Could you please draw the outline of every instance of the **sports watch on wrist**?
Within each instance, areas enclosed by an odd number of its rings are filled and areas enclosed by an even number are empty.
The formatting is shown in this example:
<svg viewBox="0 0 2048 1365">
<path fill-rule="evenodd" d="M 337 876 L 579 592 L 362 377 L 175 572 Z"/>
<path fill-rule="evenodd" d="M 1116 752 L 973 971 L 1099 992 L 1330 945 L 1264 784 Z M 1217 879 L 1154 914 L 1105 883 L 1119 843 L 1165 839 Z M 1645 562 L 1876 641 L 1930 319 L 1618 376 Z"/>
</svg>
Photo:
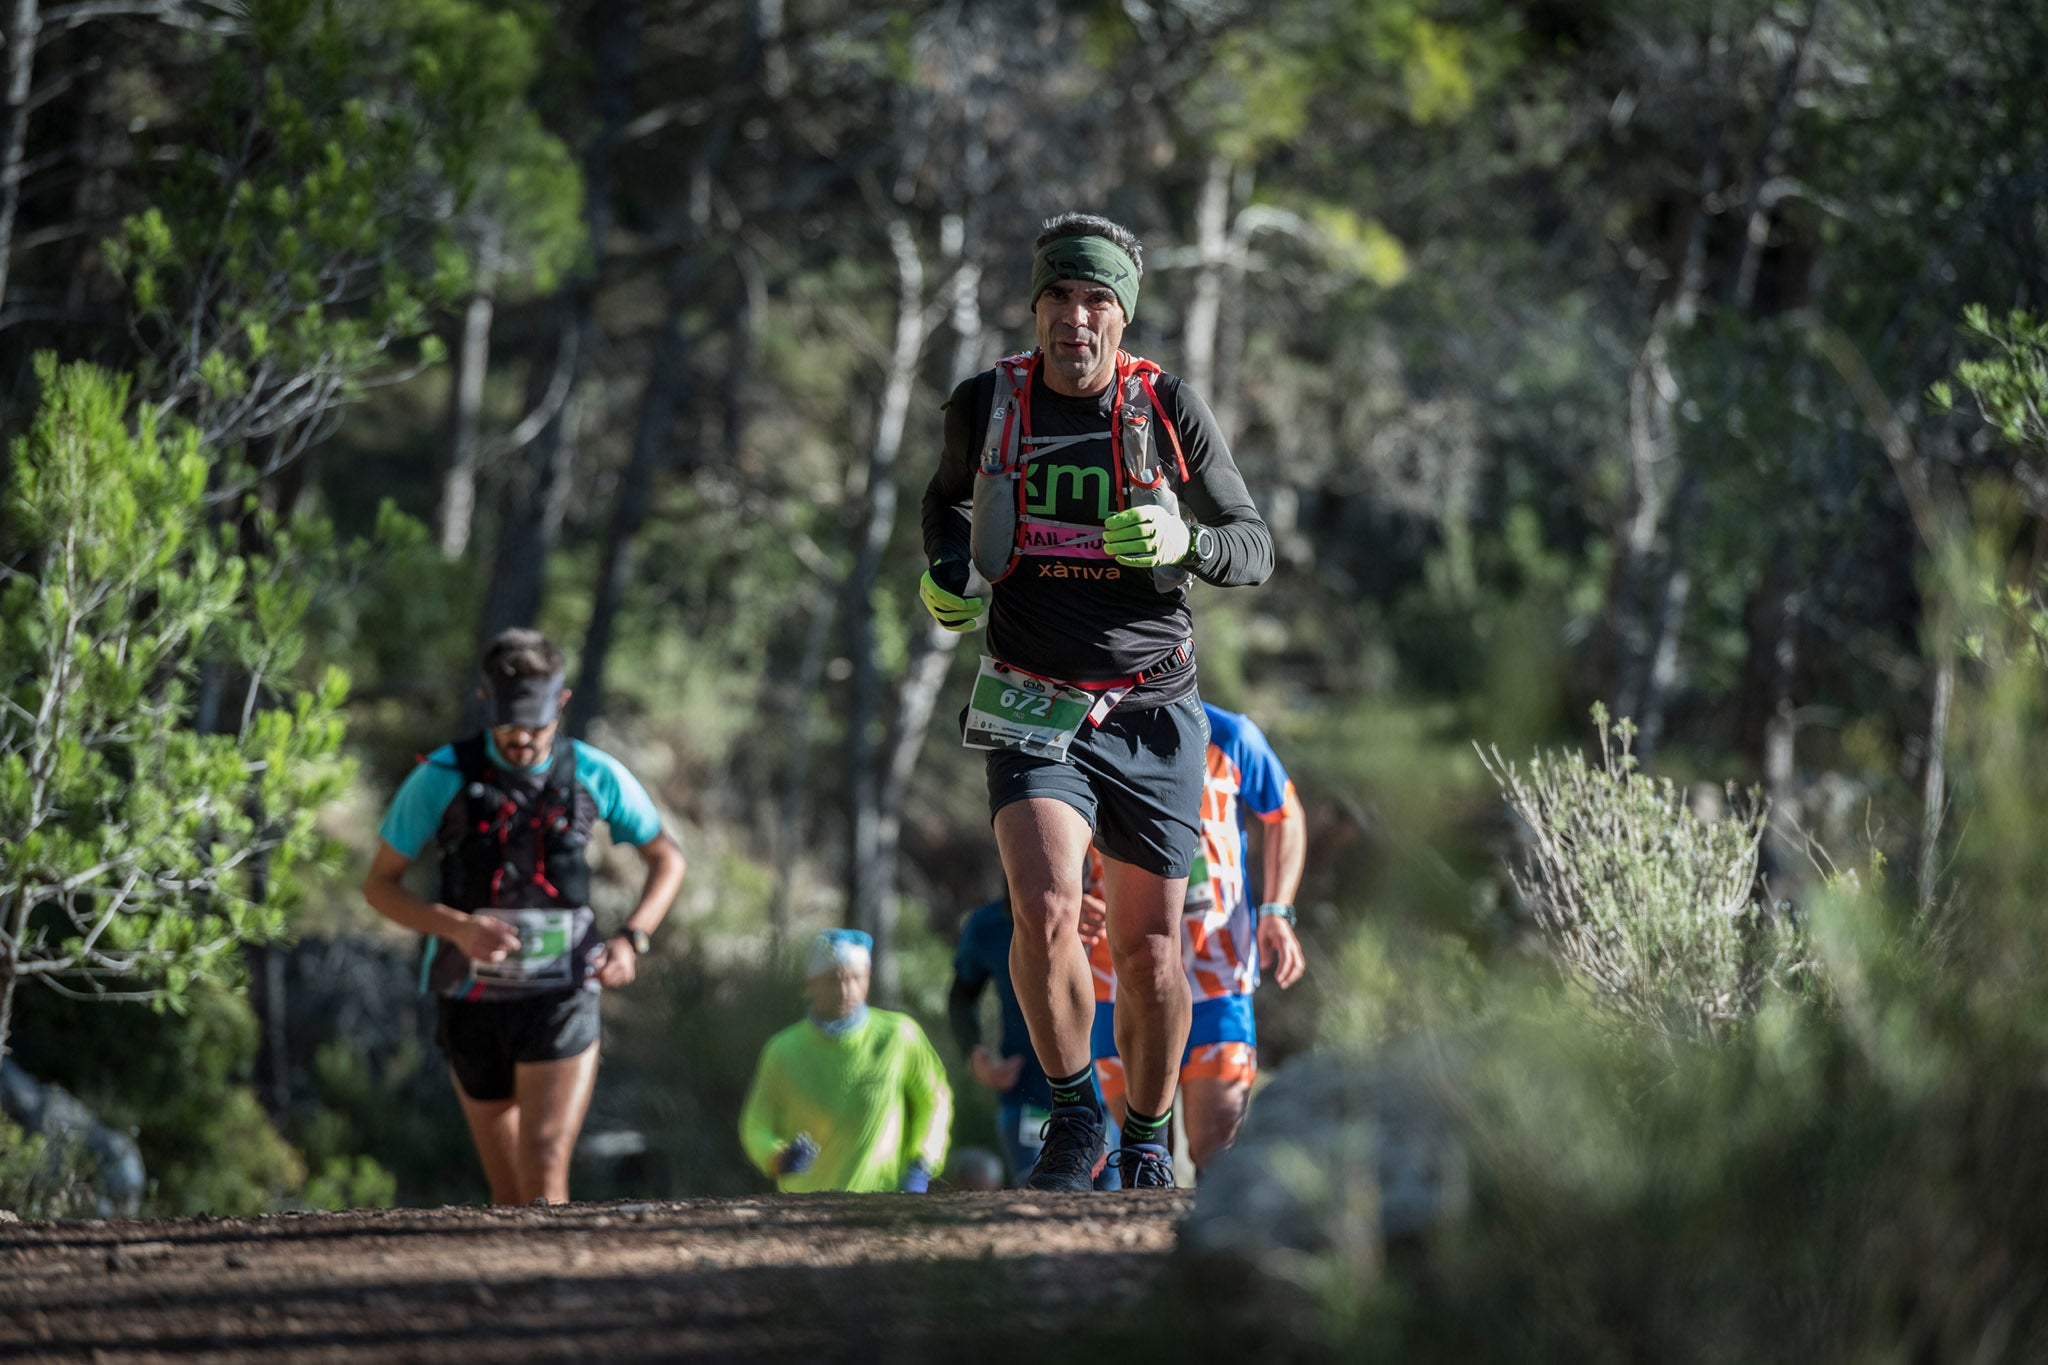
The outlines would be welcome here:
<svg viewBox="0 0 2048 1365">
<path fill-rule="evenodd" d="M 651 950 L 651 936 L 645 931 L 630 927 L 624 927 L 615 933 L 614 937 L 627 939 L 637 956 L 646 956 Z"/>
<path fill-rule="evenodd" d="M 1298 923 L 1295 908 L 1289 904 L 1273 902 L 1260 905 L 1257 912 L 1260 918 L 1270 916 L 1282 919 L 1292 926 Z"/>
<path fill-rule="evenodd" d="M 1188 569 L 1196 568 L 1213 552 L 1216 538 L 1212 529 L 1195 522 L 1189 522 L 1190 541 L 1188 550 L 1177 563 L 1177 567 Z"/>
</svg>

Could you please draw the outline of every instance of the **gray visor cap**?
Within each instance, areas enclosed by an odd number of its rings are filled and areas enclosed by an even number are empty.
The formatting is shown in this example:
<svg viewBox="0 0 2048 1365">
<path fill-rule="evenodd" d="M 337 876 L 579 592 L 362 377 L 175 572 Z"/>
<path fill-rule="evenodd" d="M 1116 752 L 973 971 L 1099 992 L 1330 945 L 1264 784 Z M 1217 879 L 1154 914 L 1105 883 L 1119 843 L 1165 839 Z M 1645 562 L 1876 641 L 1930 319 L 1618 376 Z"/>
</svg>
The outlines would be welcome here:
<svg viewBox="0 0 2048 1365">
<path fill-rule="evenodd" d="M 511 677 L 485 678 L 484 685 L 488 723 L 491 727 L 518 726 L 535 729 L 543 728 L 557 718 L 565 674 L 557 672 L 551 675 L 524 675 Z"/>
</svg>

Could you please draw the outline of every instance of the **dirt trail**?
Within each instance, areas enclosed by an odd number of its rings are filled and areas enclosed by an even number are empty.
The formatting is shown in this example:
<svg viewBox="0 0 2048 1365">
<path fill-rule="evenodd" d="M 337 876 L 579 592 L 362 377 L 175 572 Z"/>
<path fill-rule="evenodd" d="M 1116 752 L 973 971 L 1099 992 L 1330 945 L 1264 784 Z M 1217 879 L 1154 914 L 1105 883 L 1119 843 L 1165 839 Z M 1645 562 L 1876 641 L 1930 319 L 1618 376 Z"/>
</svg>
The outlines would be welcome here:
<svg viewBox="0 0 2048 1365">
<path fill-rule="evenodd" d="M 0 1358 L 134 1362 L 198 1359 L 295 1362 L 747 1359 L 752 1360 L 970 1360 L 975 1365 L 1025 1357 L 1047 1327 L 1125 1317 L 1161 1281 L 1186 1194 L 1051 1196 L 1006 1193 L 915 1196 L 825 1196 L 600 1204 L 509 1210 L 456 1208 L 216 1219 L 7 1225 L 0 1228 Z"/>
</svg>

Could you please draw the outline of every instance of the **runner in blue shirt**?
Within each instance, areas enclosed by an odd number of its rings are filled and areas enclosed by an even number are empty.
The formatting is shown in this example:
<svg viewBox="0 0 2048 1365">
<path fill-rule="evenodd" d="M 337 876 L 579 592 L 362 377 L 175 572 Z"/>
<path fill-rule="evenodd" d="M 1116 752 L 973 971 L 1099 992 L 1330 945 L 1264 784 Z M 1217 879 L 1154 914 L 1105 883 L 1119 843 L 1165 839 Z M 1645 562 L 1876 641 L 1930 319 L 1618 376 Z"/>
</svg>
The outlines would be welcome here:
<svg viewBox="0 0 2048 1365">
<path fill-rule="evenodd" d="M 392 801 L 363 893 L 377 913 L 427 937 L 421 988 L 437 996 L 437 1031 L 495 1203 L 567 1202 L 569 1161 L 593 1092 L 598 1058 L 598 990 L 629 985 L 684 877 L 685 859 L 642 786 L 614 757 L 560 734 L 560 713 L 570 696 L 561 652 L 537 631 L 515 629 L 502 633 L 483 654 L 481 696 L 490 729 L 434 751 L 410 774 Z M 639 901 L 617 934 L 600 938 L 589 905 L 588 840 L 598 820 L 641 855 L 648 871 Z M 430 902 L 404 886 L 405 871 L 431 842 L 439 853 L 437 896 Z"/>
<path fill-rule="evenodd" d="M 1011 979 L 1009 965 L 1013 925 L 1008 898 L 1004 896 L 972 910 L 963 926 L 954 961 L 955 975 L 948 1002 L 949 1021 L 956 1041 L 975 1079 L 998 1094 L 997 1137 L 1013 1185 L 1019 1182 L 1035 1160 L 1041 1144 L 1040 1132 L 1051 1111 L 1051 1089 L 1031 1043 L 1027 1023 Z M 1000 1031 L 996 1050 L 983 1044 L 978 1007 L 981 996 L 992 981 L 999 1003 Z"/>
</svg>

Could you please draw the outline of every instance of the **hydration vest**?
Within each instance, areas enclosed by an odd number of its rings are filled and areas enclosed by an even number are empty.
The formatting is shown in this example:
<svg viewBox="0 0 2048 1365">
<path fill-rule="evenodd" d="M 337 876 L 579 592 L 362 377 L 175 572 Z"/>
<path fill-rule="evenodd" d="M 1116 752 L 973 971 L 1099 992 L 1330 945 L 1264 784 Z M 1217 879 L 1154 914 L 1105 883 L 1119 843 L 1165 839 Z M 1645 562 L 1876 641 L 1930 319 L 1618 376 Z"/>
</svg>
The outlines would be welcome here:
<svg viewBox="0 0 2048 1365">
<path fill-rule="evenodd" d="M 542 774 L 509 773 L 491 761 L 483 733 L 458 741 L 452 748 L 464 784 L 445 810 L 439 830 L 439 901 L 455 909 L 579 909 L 579 950 L 597 942 L 588 908 L 591 873 L 586 852 L 597 814 L 594 800 L 578 781 L 574 741 L 559 737 L 549 766 Z M 521 993 L 496 984 L 486 986 L 474 981 L 470 959 L 451 943 L 429 937 L 422 984 L 433 993 L 474 999 Z"/>
<path fill-rule="evenodd" d="M 1030 443 L 1030 395 L 1041 352 L 1008 356 L 996 365 L 996 387 L 975 480 L 970 538 L 973 567 L 991 585 L 1013 572 L 1034 530 L 1057 537 L 1072 530 L 1026 512 L 1027 467 L 1036 454 Z M 1166 479 L 1167 467 L 1155 460 L 1152 437 L 1154 419 L 1165 430 L 1182 482 L 1189 476 L 1176 431 L 1160 410 L 1151 377 L 1162 373 L 1157 363 L 1118 351 L 1109 429 L 1072 440 L 1111 439 L 1115 452 L 1117 507 L 1156 505 L 1178 516 L 1178 498 Z M 1173 565 L 1153 568 L 1153 587 L 1162 594 L 1174 593 L 1187 583 L 1188 571 Z"/>
</svg>

